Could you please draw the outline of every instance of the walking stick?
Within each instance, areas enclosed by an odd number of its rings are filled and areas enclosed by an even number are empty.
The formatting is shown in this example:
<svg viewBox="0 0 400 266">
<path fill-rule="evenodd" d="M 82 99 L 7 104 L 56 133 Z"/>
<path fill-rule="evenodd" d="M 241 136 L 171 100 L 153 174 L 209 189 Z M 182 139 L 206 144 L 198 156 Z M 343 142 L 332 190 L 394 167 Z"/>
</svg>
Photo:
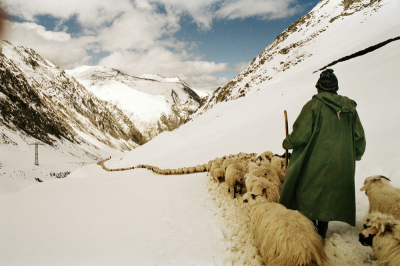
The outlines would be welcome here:
<svg viewBox="0 0 400 266">
<path fill-rule="evenodd" d="M 285 109 L 284 112 L 285 122 L 286 138 L 288 135 L 288 122 L 287 113 Z M 288 149 L 286 149 L 285 156 L 285 169 L 287 169 L 288 161 Z"/>
</svg>

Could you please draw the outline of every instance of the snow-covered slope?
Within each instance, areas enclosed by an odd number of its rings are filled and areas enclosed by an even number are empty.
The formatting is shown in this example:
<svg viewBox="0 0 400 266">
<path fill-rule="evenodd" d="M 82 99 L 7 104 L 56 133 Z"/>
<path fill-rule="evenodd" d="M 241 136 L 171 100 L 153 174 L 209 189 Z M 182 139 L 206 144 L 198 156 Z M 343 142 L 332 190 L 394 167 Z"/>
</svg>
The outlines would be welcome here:
<svg viewBox="0 0 400 266">
<path fill-rule="evenodd" d="M 313 66 L 312 72 L 318 70 L 334 61 L 392 38 L 399 36 L 398 31 L 397 18 L 392 11 L 386 19 L 383 14 L 390 11 L 390 6 L 395 10 L 396 1 L 374 0 L 335 0 L 325 1 L 319 2 L 309 13 L 299 19 L 277 37 L 275 41 L 271 44 L 251 62 L 250 66 L 225 85 L 221 87 L 208 97 L 207 101 L 194 116 L 198 115 L 211 108 L 217 103 L 236 99 L 250 95 L 264 88 L 287 77 L 284 72 L 291 70 L 292 75 L 300 71 L 306 66 Z"/>
<path fill-rule="evenodd" d="M 135 77 L 124 74 L 117 70 L 98 66 L 82 66 L 75 69 L 66 71 L 69 74 L 74 77 L 89 90 L 102 100 L 109 101 L 118 106 L 131 120 L 140 131 L 149 139 L 164 131 L 170 131 L 175 129 L 185 122 L 188 116 L 197 110 L 199 106 L 200 98 L 186 83 L 177 77 L 171 78 L 165 78 L 158 75 L 144 75 L 140 77 Z"/>
<path fill-rule="evenodd" d="M 9 256 L 0 257 L 0 261 L 7 265 L 46 264 L 46 263 L 63 265 L 80 264 L 108 265 L 114 263 L 120 264 L 161 265 L 242 265 L 240 259 L 257 253 L 256 248 L 244 251 L 233 243 L 242 241 L 241 235 L 251 225 L 238 221 L 243 210 L 238 200 L 232 200 L 219 191 L 223 186 L 209 185 L 205 172 L 186 176 L 158 176 L 151 172 L 138 169 L 122 172 L 106 172 L 96 165 L 90 165 L 73 172 L 70 178 L 42 183 L 17 193 L 0 196 L 0 226 L 4 231 L 4 236 L 0 240 L 0 250 Z M 106 167 L 125 167 L 146 164 L 167 168 L 198 165 L 219 156 L 241 151 L 260 153 L 267 150 L 283 154 L 281 146 L 285 133 L 283 110 L 288 110 L 290 128 L 302 107 L 316 93 L 315 84 L 319 76 L 317 70 L 345 56 L 400 35 L 400 2 L 387 0 L 375 1 L 354 1 L 322 0 L 313 11 L 328 13 L 319 19 L 320 23 L 330 26 L 317 37 L 306 48 L 314 55 L 278 73 L 270 80 L 257 84 L 256 78 L 249 85 L 251 92 L 235 100 L 218 102 L 176 130 L 162 133 L 149 142 L 123 156 L 117 156 L 106 162 Z M 358 111 L 366 133 L 367 143 L 366 153 L 356 168 L 357 229 L 334 221 L 330 224 L 325 247 L 332 260 L 326 266 L 349 265 L 378 265 L 377 261 L 371 261 L 372 250 L 363 246 L 357 241 L 361 222 L 368 210 L 368 200 L 364 193 L 358 191 L 365 177 L 376 174 L 383 174 L 391 178 L 394 185 L 400 188 L 400 136 L 400 94 L 399 88 L 400 50 L 400 41 L 394 41 L 370 53 L 332 66 L 339 80 L 339 93 L 357 101 Z M 352 2 L 359 6 L 367 5 L 362 9 L 348 16 L 343 16 L 329 22 L 338 15 L 332 10 L 343 10 Z M 269 69 L 267 60 L 263 66 L 264 71 Z M 209 199 L 216 203 L 217 211 Z M 332 11 L 325 9 L 330 4 Z"/>
<path fill-rule="evenodd" d="M 281 145 L 285 135 L 283 111 L 287 109 L 290 127 L 303 106 L 316 92 L 315 84 L 319 77 L 319 72 L 315 71 L 340 58 L 372 45 L 400 35 L 400 19 L 397 15 L 400 8 L 399 1 L 379 1 L 372 5 L 366 5 L 363 9 L 348 16 L 344 16 L 329 22 L 346 8 L 341 0 L 320 1 L 310 14 L 319 14 L 315 20 L 325 27 L 323 33 L 316 37 L 306 46 L 296 48 L 297 53 L 312 52 L 313 56 L 286 69 L 276 73 L 273 79 L 261 83 L 256 79 L 262 72 L 273 69 L 275 62 L 280 62 L 282 54 L 278 54 L 255 71 L 247 76 L 251 89 L 247 95 L 234 100 L 219 102 L 205 112 L 195 113 L 194 118 L 174 132 L 164 132 L 150 142 L 127 154 L 120 161 L 112 160 L 107 163 L 108 167 L 126 167 L 142 163 L 158 166 L 162 168 L 174 168 L 205 163 L 209 160 L 222 155 L 241 152 L 260 152 L 271 150 L 276 153 L 284 153 Z M 359 169 L 357 175 L 360 180 L 367 174 L 381 173 L 390 175 L 398 173 L 400 169 L 394 162 L 400 157 L 397 153 L 400 143 L 397 131 L 400 125 L 392 121 L 400 121 L 400 93 L 397 89 L 399 82 L 398 70 L 400 69 L 400 41 L 394 41 L 368 54 L 332 66 L 339 80 L 339 93 L 355 100 L 358 104 L 358 111 L 367 135 L 367 150 Z M 315 25 L 304 23 L 303 32 L 313 31 Z M 297 41 L 308 36 L 297 32 L 293 37 Z M 388 168 L 388 159 L 392 162 Z M 356 3 L 362 5 L 365 1 Z"/>
<path fill-rule="evenodd" d="M 134 148 L 145 142 L 145 139 L 125 114 L 114 105 L 101 100 L 91 93 L 57 66 L 37 54 L 34 50 L 22 47 L 15 47 L 7 41 L 1 41 L 0 46 L 0 75 L 1 79 L 0 88 L 0 147 L 1 151 L 0 160 L 1 167 L 0 180 L 3 189 L 9 190 L 13 187 L 24 187 L 35 182 L 35 178 L 45 179 L 50 178 L 50 172 L 65 171 L 71 171 L 77 168 L 81 164 L 97 161 L 108 156 L 115 155 Z M 40 153 L 39 160 L 40 167 L 34 166 L 34 146 L 29 145 L 38 142 L 44 144 L 39 149 Z M 20 171 L 21 175 L 14 175 L 16 171 Z M 24 185 L 17 184 L 21 180 Z"/>
<path fill-rule="evenodd" d="M 129 150 L 145 142 L 145 140 L 132 123 L 116 106 L 101 100 L 87 90 L 73 78 L 68 75 L 61 69 L 49 61 L 44 59 L 33 50 L 23 47 L 15 47 L 7 41 L 1 41 L 0 67 L 2 80 L 0 86 L 2 111 L 0 119 L 7 127 L 21 130 L 50 145 L 57 139 L 65 139 L 75 143 L 85 142 L 83 138 L 79 137 L 80 133 L 91 135 L 96 139 L 115 149 L 124 150 Z"/>
</svg>

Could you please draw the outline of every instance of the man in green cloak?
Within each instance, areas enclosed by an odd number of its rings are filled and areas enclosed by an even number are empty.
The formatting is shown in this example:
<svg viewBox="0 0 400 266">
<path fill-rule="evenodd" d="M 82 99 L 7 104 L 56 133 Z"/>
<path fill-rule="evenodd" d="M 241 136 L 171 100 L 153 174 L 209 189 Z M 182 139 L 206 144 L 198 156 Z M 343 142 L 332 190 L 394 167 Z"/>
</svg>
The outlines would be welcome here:
<svg viewBox="0 0 400 266">
<path fill-rule="evenodd" d="M 312 221 L 317 228 L 320 235 L 325 239 L 329 221 L 343 221 L 355 227 L 356 215 L 355 188 L 355 161 L 360 160 L 365 151 L 366 143 L 364 131 L 356 110 L 356 102 L 344 96 L 337 95 L 338 81 L 332 69 L 327 69 L 321 73 L 316 86 L 318 94 L 314 95 L 310 101 L 306 103 L 294 124 L 292 133 L 283 141 L 283 149 L 293 149 L 290 162 L 288 165 L 281 193 L 280 203 L 290 209 L 298 210 Z"/>
</svg>

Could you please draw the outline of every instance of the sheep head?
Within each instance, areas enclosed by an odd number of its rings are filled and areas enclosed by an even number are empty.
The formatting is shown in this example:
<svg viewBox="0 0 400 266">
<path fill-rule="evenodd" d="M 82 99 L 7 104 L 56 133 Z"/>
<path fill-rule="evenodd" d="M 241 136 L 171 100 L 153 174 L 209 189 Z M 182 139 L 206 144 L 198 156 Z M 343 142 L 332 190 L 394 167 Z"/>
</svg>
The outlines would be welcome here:
<svg viewBox="0 0 400 266">
<path fill-rule="evenodd" d="M 375 175 L 377 176 L 371 176 L 365 179 L 364 184 L 364 186 L 359 190 L 361 191 L 365 191 L 365 194 L 367 194 L 369 189 L 370 188 L 372 184 L 380 182 L 386 182 L 391 181 L 390 179 L 384 176 L 380 175 Z"/>
<path fill-rule="evenodd" d="M 256 194 L 251 192 L 248 192 L 243 195 L 243 203 L 247 203 L 247 205 L 250 210 L 256 205 L 262 203 L 267 203 L 268 201 L 261 195 Z"/>
<path fill-rule="evenodd" d="M 359 240 L 363 245 L 368 246 L 372 246 L 373 238 L 377 235 L 384 235 L 387 233 L 392 233 L 394 226 L 398 224 L 392 215 L 379 213 L 380 212 L 371 212 L 367 217 L 364 223 L 364 228 L 359 235 Z"/>
</svg>

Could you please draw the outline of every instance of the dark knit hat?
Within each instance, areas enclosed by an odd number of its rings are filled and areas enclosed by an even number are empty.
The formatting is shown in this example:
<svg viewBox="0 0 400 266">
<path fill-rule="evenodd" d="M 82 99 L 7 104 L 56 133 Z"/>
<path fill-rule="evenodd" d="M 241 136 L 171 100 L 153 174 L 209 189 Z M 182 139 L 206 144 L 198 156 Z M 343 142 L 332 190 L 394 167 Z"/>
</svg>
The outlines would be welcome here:
<svg viewBox="0 0 400 266">
<path fill-rule="evenodd" d="M 325 69 L 320 75 L 320 77 L 316 85 L 316 88 L 321 90 L 328 91 L 336 91 L 339 89 L 338 84 L 338 80 L 337 78 L 333 72 L 335 72 L 331 69 Z"/>
</svg>

